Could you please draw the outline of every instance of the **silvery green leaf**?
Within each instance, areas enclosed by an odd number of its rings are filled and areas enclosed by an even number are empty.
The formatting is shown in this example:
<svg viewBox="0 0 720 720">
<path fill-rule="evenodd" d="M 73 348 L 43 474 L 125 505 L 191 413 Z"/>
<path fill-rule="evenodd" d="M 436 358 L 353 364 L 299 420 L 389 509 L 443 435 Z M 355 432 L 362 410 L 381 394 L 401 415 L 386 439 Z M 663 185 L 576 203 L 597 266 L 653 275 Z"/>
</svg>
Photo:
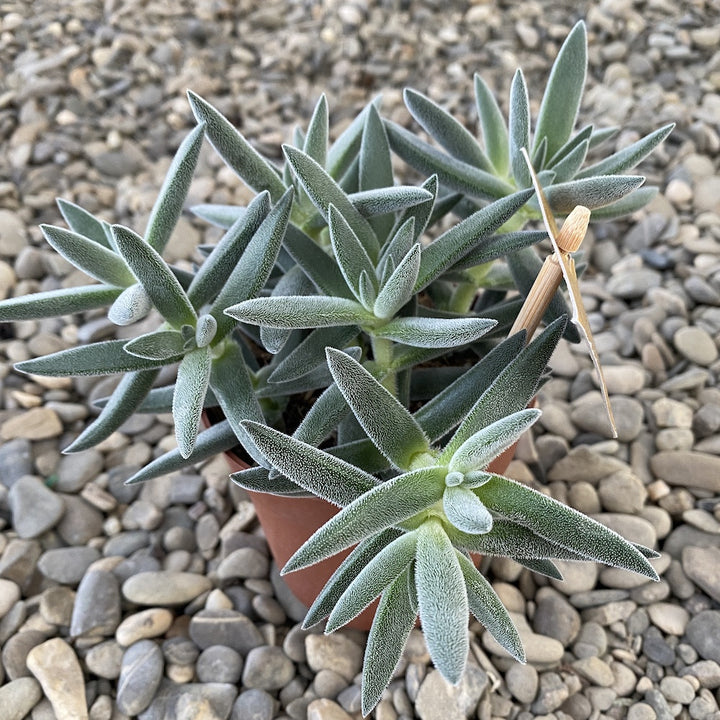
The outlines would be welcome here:
<svg viewBox="0 0 720 720">
<path fill-rule="evenodd" d="M 114 252 L 106 247 L 75 232 L 51 225 L 40 225 L 41 229 L 46 240 L 52 247 L 70 263 L 98 281 L 113 286 L 123 288 L 135 282 L 135 278 L 125 262 Z"/>
<path fill-rule="evenodd" d="M 436 203 L 439 183 L 437 175 L 433 175 L 422 184 L 421 188 L 430 193 L 431 197 L 427 200 L 420 203 L 404 211 L 397 220 L 394 228 L 390 236 L 391 238 L 383 249 L 383 255 L 387 255 L 389 251 L 388 248 L 402 227 L 412 219 L 414 221 L 412 242 L 418 240 L 429 226 Z M 402 257 L 405 253 L 399 252 L 399 257 Z"/>
<path fill-rule="evenodd" d="M 555 564 L 551 560 L 545 559 L 511 558 L 517 563 L 525 567 L 533 572 L 555 580 L 562 581 L 564 578 Z"/>
<path fill-rule="evenodd" d="M 106 439 L 126 421 L 140 405 L 158 376 L 158 370 L 146 370 L 137 372 L 131 372 L 124 375 L 98 416 L 63 452 L 68 453 L 79 452 L 93 446 Z"/>
<path fill-rule="evenodd" d="M 581 179 L 552 185 L 546 189 L 546 196 L 554 212 L 558 214 L 568 214 L 578 205 L 583 205 L 592 210 L 606 206 L 626 196 L 644 183 L 645 178 L 641 176 L 617 175 L 604 175 L 595 177 Z"/>
<path fill-rule="evenodd" d="M 443 272 L 475 248 L 483 237 L 492 233 L 513 216 L 532 194 L 532 190 L 522 190 L 494 202 L 452 227 L 423 249 L 419 275 L 415 290 L 420 292 Z"/>
<path fill-rule="evenodd" d="M 381 598 L 367 641 L 363 667 L 361 695 L 361 711 L 363 716 L 368 716 L 380 699 L 382 694 L 390 681 L 402 655 L 403 649 L 414 626 L 417 613 L 408 591 L 409 583 L 415 583 L 409 568 L 386 589 Z"/>
<path fill-rule="evenodd" d="M 489 481 L 477 490 L 478 495 L 490 510 L 496 512 L 509 519 L 528 527 L 537 534 L 570 550 L 586 556 L 596 561 L 635 572 L 658 581 L 657 573 L 641 552 L 615 532 L 577 511 L 524 485 L 498 475 L 494 475 Z"/>
<path fill-rule="evenodd" d="M 555 174 L 554 183 L 563 183 L 577 177 L 578 171 L 585 160 L 590 142 L 586 140 L 579 144 L 572 150 L 566 154 L 563 158 L 553 165 L 552 170 Z"/>
<path fill-rule="evenodd" d="M 443 509 L 448 520 L 461 531 L 472 534 L 483 534 L 488 532 L 492 529 L 493 517 L 482 502 L 473 491 L 459 484 L 458 486 L 447 486 L 443 495 Z"/>
<path fill-rule="evenodd" d="M 417 541 L 415 531 L 400 536 L 378 552 L 359 572 L 338 600 L 328 619 L 325 632 L 330 633 L 340 628 L 359 614 L 392 583 L 399 577 L 414 559 Z"/>
<path fill-rule="evenodd" d="M 535 144 L 539 143 L 544 136 L 548 138 L 548 156 L 552 157 L 555 153 L 568 139 L 576 120 L 586 79 L 587 65 L 587 41 L 585 25 L 581 20 L 573 28 L 565 40 L 554 62 L 543 97 L 538 115 L 535 132 Z"/>
<path fill-rule="evenodd" d="M 497 174 L 502 177 L 507 176 L 509 171 L 509 147 L 507 126 L 494 94 L 478 74 L 475 74 L 474 79 L 475 96 L 479 119 L 486 152 Z"/>
<path fill-rule="evenodd" d="M 440 457 L 442 461 L 447 462 L 449 470 L 464 473 L 485 468 L 496 457 L 518 440 L 522 434 L 532 426 L 542 414 L 538 409 L 526 409 L 508 415 L 481 429 L 469 438 L 451 455 L 444 452 Z"/>
<path fill-rule="evenodd" d="M 339 326 L 341 327 L 319 328 L 314 330 L 290 353 L 279 363 L 268 377 L 268 383 L 274 383 L 287 382 L 307 374 L 319 365 L 324 365 L 326 361 L 325 347 L 344 347 L 358 334 L 358 328 L 354 326 Z"/>
<path fill-rule="evenodd" d="M 618 134 L 620 130 L 620 128 L 616 126 L 606 128 L 594 129 L 590 138 L 590 150 L 605 142 Z"/>
<path fill-rule="evenodd" d="M 90 285 L 79 287 L 63 288 L 10 298 L 0 301 L 0 322 L 16 321 L 59 316 L 104 307 L 115 301 L 121 292 L 120 288 L 103 285 Z"/>
<path fill-rule="evenodd" d="M 367 437 L 342 443 L 328 449 L 328 453 L 351 464 L 363 468 L 368 472 L 374 473 L 388 470 L 389 466 L 389 462 Z M 355 418 L 350 413 L 344 419 Z"/>
<path fill-rule="evenodd" d="M 197 464 L 229 450 L 237 445 L 237 438 L 228 421 L 223 421 L 213 425 L 207 430 L 198 433 L 192 453 L 186 458 L 182 457 L 180 451 L 176 448 L 151 461 L 126 481 L 128 485 L 145 481 L 175 472 L 185 467 Z"/>
<path fill-rule="evenodd" d="M 189 457 L 194 446 L 206 391 L 208 385 L 211 367 L 211 353 L 209 348 L 203 347 L 186 354 L 179 365 L 175 387 L 172 412 L 175 424 L 175 434 L 180 454 L 185 458 Z"/>
<path fill-rule="evenodd" d="M 339 598 L 357 575 L 373 557 L 391 542 L 400 536 L 400 530 L 390 529 L 373 536 L 358 544 L 344 560 L 335 571 L 322 589 L 309 609 L 303 622 L 303 628 L 309 628 L 316 624 L 329 615 Z"/>
<path fill-rule="evenodd" d="M 517 630 L 510 616 L 492 587 L 482 574 L 478 571 L 470 560 L 460 553 L 456 553 L 466 586 L 470 611 L 486 628 L 497 642 L 513 657 L 519 662 L 524 663 L 526 659 L 521 639 Z"/>
<path fill-rule="evenodd" d="M 302 148 L 307 155 L 312 158 L 320 165 L 324 167 L 326 163 L 329 127 L 328 108 L 326 96 L 322 93 L 314 109 L 303 143 Z"/>
<path fill-rule="evenodd" d="M 383 263 L 388 263 L 386 262 L 392 260 L 392 273 L 397 265 L 405 258 L 412 248 L 415 243 L 416 236 L 415 231 L 415 218 L 412 216 L 407 218 L 395 231 L 383 249 L 378 267 Z M 383 270 L 382 277 L 386 274 L 387 270 Z"/>
<path fill-rule="evenodd" d="M 519 68 L 513 78 L 510 95 L 509 120 L 509 147 L 511 167 L 513 176 L 520 187 L 528 187 L 531 183 L 531 179 L 524 159 L 520 151 L 524 148 L 529 148 L 530 124 L 530 112 L 528 92 L 523 73 Z"/>
<path fill-rule="evenodd" d="M 395 526 L 433 505 L 443 496 L 445 470 L 438 467 L 425 467 L 393 478 L 369 490 L 345 507 L 318 530 L 302 545 L 288 561 L 282 572 L 288 573 L 316 563 L 379 532 Z"/>
<path fill-rule="evenodd" d="M 331 177 L 338 179 L 345 175 L 352 164 L 357 161 L 369 105 L 358 114 L 330 147 L 327 157 L 326 168 Z M 381 99 L 379 95 L 370 103 L 379 108 Z"/>
<path fill-rule="evenodd" d="M 537 165 L 533 163 L 534 167 L 546 167 L 551 169 L 586 140 L 588 141 L 588 149 L 592 147 L 593 125 L 587 125 L 570 138 L 562 147 L 558 149 L 552 157 L 548 160 L 544 166 Z"/>
<path fill-rule="evenodd" d="M 435 666 L 449 683 L 456 684 L 461 680 L 469 649 L 468 620 L 469 606 L 464 577 L 454 549 L 447 535 L 438 520 L 428 520 L 418 530 L 415 573 L 420 618 L 429 652 Z"/>
<path fill-rule="evenodd" d="M 172 409 L 172 397 L 174 389 L 174 385 L 166 385 L 159 387 L 153 387 L 147 394 L 141 403 L 135 410 L 136 413 L 171 413 Z M 219 405 L 211 391 L 207 391 L 206 398 L 205 407 L 211 407 Z M 93 403 L 94 407 L 103 408 L 107 405 L 112 396 L 97 399 Z"/>
<path fill-rule="evenodd" d="M 516 286 L 523 297 L 527 297 L 543 264 L 535 252 L 530 248 L 523 248 L 508 256 L 507 262 Z M 565 299 L 561 290 L 558 290 L 551 300 L 543 317 L 544 322 L 548 324 L 563 316 L 571 317 L 572 313 L 569 305 Z M 580 335 L 574 323 L 567 323 L 564 336 L 569 342 L 576 343 L 580 342 Z"/>
<path fill-rule="evenodd" d="M 128 353 L 137 357 L 146 359 L 172 362 L 184 354 L 184 340 L 180 332 L 173 330 L 159 330 L 139 336 L 125 343 L 123 349 Z"/>
<path fill-rule="evenodd" d="M 242 423 L 247 419 L 263 423 L 264 417 L 239 345 L 229 342 L 225 346 L 221 355 L 213 359 L 210 373 L 209 384 L 219 403 L 225 417 L 229 422 L 238 439 L 245 449 L 258 464 L 266 465 L 263 454 L 259 452 Z"/>
<path fill-rule="evenodd" d="M 366 217 L 392 213 L 422 204 L 432 199 L 432 195 L 422 187 L 400 185 L 398 186 L 383 187 L 356 192 L 348 195 L 349 199 L 362 215 Z"/>
<path fill-rule="evenodd" d="M 228 229 L 242 217 L 246 211 L 246 207 L 232 205 L 210 204 L 198 204 L 190 208 L 190 211 L 197 217 L 223 229 Z"/>
<path fill-rule="evenodd" d="M 253 467 L 230 474 L 231 480 L 239 486 L 246 490 L 254 492 L 261 492 L 279 495 L 307 496 L 306 491 L 283 475 L 278 473 L 272 475 L 267 468 L 261 466 L 259 467 Z"/>
<path fill-rule="evenodd" d="M 124 351 L 125 340 L 110 340 L 63 350 L 40 357 L 16 363 L 15 368 L 26 373 L 47 376 L 64 376 L 104 375 L 156 368 L 180 360 L 181 356 L 168 360 L 152 360 L 136 357 Z"/>
<path fill-rule="evenodd" d="M 393 316 L 410 300 L 414 293 L 414 288 L 420 267 L 421 251 L 421 245 L 417 242 L 408 252 L 398 265 L 390 277 L 385 282 L 374 303 L 373 311 L 376 317 L 387 319 Z"/>
<path fill-rule="evenodd" d="M 541 376 L 562 334 L 567 318 L 562 318 L 549 325 L 544 331 L 505 366 L 469 411 L 443 452 L 444 457 L 451 457 L 461 446 L 467 440 L 479 430 L 490 425 L 512 413 L 524 410 L 534 395 Z"/>
<path fill-rule="evenodd" d="M 475 139 L 459 121 L 425 95 L 406 87 L 404 91 L 404 101 L 412 116 L 429 135 L 454 157 L 490 173 L 494 172 L 494 167 Z"/>
<path fill-rule="evenodd" d="M 616 175 L 634 167 L 646 157 L 668 136 L 675 126 L 674 122 L 670 123 L 647 135 L 639 140 L 597 163 L 586 168 L 576 176 L 580 178 L 599 175 Z"/>
<path fill-rule="evenodd" d="M 370 275 L 366 269 L 362 269 L 360 273 L 358 287 L 358 293 L 360 302 L 367 311 L 372 311 L 377 297 L 376 280 L 370 278 L 376 277 Z"/>
<path fill-rule="evenodd" d="M 324 390 L 322 394 L 312 404 L 293 434 L 294 438 L 311 445 L 317 446 L 331 434 L 338 424 L 349 412 L 349 407 L 336 385 L 332 384 Z"/>
<path fill-rule="evenodd" d="M 218 110 L 190 90 L 188 96 L 196 121 L 206 123 L 206 134 L 209 141 L 228 166 L 232 170 L 256 192 L 268 191 L 273 202 L 278 201 L 286 189 L 277 171 L 263 156 L 258 153 Z"/>
<path fill-rule="evenodd" d="M 190 187 L 204 136 L 205 124 L 201 123 L 193 129 L 183 141 L 175 155 L 167 171 L 160 191 L 151 211 L 145 233 L 146 242 L 159 253 L 163 251 L 176 225 L 182 211 L 182 207 Z"/>
<path fill-rule="evenodd" d="M 113 233 L 118 250 L 145 290 L 158 311 L 168 323 L 177 328 L 184 324 L 195 325 L 197 317 L 194 309 L 180 283 L 157 252 L 138 235 L 131 230 L 119 225 L 113 225 Z"/>
<path fill-rule="evenodd" d="M 58 198 L 56 201 L 61 213 L 71 230 L 107 248 L 111 247 L 107 237 L 102 223 L 90 213 L 76 204 L 66 200 Z"/>
<path fill-rule="evenodd" d="M 441 183 L 459 192 L 488 200 L 493 200 L 513 193 L 513 187 L 494 175 L 450 156 L 421 140 L 415 135 L 401 126 L 386 120 L 385 125 L 392 150 L 414 168 L 424 173 L 437 175 Z"/>
<path fill-rule="evenodd" d="M 544 137 L 540 142 L 534 151 L 531 160 L 532 164 L 534 168 L 543 168 L 546 160 L 547 152 L 547 138 Z"/>
<path fill-rule="evenodd" d="M 251 324 L 290 329 L 323 327 L 344 325 L 363 324 L 372 320 L 372 316 L 358 302 L 336 297 L 312 296 L 265 297 L 247 300 L 227 308 L 226 313 L 237 320 Z"/>
<path fill-rule="evenodd" d="M 345 461 L 257 422 L 244 421 L 242 425 L 271 466 L 308 491 L 334 504 L 341 506 L 347 505 L 367 491 L 376 486 L 376 481 L 373 476 Z"/>
<path fill-rule="evenodd" d="M 535 244 L 547 237 L 547 233 L 543 231 L 522 231 L 489 235 L 484 237 L 475 249 L 466 255 L 451 268 L 449 272 L 454 272 L 490 262 L 496 259 L 506 256 Z"/>
<path fill-rule="evenodd" d="M 392 188 L 394 184 L 391 154 L 386 132 L 376 107 L 372 104 L 368 108 L 359 155 L 359 189 L 364 192 L 381 188 Z M 390 231 L 395 219 L 391 217 L 372 217 L 369 222 L 377 236 L 384 239 Z"/>
<path fill-rule="evenodd" d="M 287 229 L 285 240 L 285 248 L 314 284 L 325 295 L 349 299 L 354 297 L 347 284 L 336 262 L 317 244 L 310 237 L 290 223 Z"/>
<path fill-rule="evenodd" d="M 108 319 L 115 324 L 119 326 L 127 326 L 142 319 L 148 315 L 152 308 L 152 300 L 142 285 L 138 283 L 134 283 L 123 290 L 109 309 L 108 314 Z"/>
<path fill-rule="evenodd" d="M 293 192 L 292 187 L 283 195 L 263 221 L 247 245 L 242 255 L 215 299 L 210 311 L 218 323 L 217 338 L 223 338 L 233 329 L 234 325 L 225 309 L 234 303 L 256 296 L 265 285 L 272 271 L 286 231 L 292 206 Z M 275 298 L 283 302 L 285 298 Z"/>
<path fill-rule="evenodd" d="M 610 220 L 630 214 L 642 208 L 650 202 L 658 194 L 658 188 L 653 186 L 639 188 L 617 201 L 601 208 L 594 209 L 591 214 L 591 220 Z"/>
<path fill-rule="evenodd" d="M 379 248 L 377 239 L 372 228 L 367 221 L 354 206 L 347 195 L 327 173 L 324 169 L 311 158 L 301 151 L 289 146 L 284 146 L 285 156 L 297 175 L 303 188 L 323 217 L 328 221 L 328 214 L 330 205 L 334 205 L 340 212 L 352 229 L 371 258 L 377 257 Z"/>
<path fill-rule="evenodd" d="M 198 269 L 188 290 L 188 295 L 194 307 L 199 308 L 211 301 L 220 291 L 240 259 L 248 244 L 270 212 L 270 201 L 268 192 L 261 192 L 233 223 Z"/>
<path fill-rule="evenodd" d="M 328 347 L 326 353 L 328 366 L 337 385 L 362 427 L 381 452 L 398 468 L 409 469 L 415 457 L 430 450 L 429 444 L 422 430 L 405 407 L 365 369 L 356 361 L 341 351 Z"/>
<path fill-rule="evenodd" d="M 217 323 L 214 317 L 208 314 L 202 314 L 198 319 L 195 335 L 195 343 L 199 349 L 208 346 L 213 340 L 215 336 L 217 328 Z"/>
<path fill-rule="evenodd" d="M 398 317 L 373 331 L 375 336 L 391 339 L 399 343 L 425 348 L 442 348 L 457 347 L 472 342 L 488 332 L 496 325 L 496 321 L 484 318 L 469 318 L 443 319 L 427 317 Z"/>
<path fill-rule="evenodd" d="M 375 268 L 363 246 L 347 221 L 332 203 L 328 210 L 328 224 L 332 247 L 339 267 L 348 286 L 358 300 L 360 300 L 359 283 L 360 274 L 364 271 L 374 280 L 375 276 Z"/>
</svg>

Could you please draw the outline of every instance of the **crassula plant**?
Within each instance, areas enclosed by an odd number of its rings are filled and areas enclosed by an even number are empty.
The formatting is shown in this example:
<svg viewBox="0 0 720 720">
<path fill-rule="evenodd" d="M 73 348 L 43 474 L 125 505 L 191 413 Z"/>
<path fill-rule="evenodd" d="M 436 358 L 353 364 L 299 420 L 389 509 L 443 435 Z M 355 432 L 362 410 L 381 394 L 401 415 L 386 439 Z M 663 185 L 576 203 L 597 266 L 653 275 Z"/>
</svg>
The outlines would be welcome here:
<svg viewBox="0 0 720 720">
<path fill-rule="evenodd" d="M 541 262 L 532 246 L 547 235 L 523 227 L 541 215 L 522 149 L 527 148 L 554 213 L 564 217 L 575 205 L 585 205 L 596 218 L 613 217 L 642 207 L 655 191 L 639 188 L 644 178 L 621 174 L 641 161 L 670 131 L 668 126 L 592 164 L 585 164 L 586 153 L 612 134 L 589 126 L 574 132 L 587 65 L 585 28 L 581 22 L 572 31 L 555 61 L 532 136 L 527 89 L 519 70 L 511 86 L 509 122 L 481 78 L 475 80 L 482 144 L 441 108 L 416 91 L 406 91 L 407 109 L 443 150 L 381 117 L 378 102 L 370 103 L 331 145 L 326 99 L 320 98 L 306 130 L 297 130 L 281 168 L 265 158 L 209 103 L 190 92 L 190 104 L 198 123 L 179 148 L 142 234 L 97 218 L 71 202 L 58 201 L 68 227 L 42 226 L 44 237 L 64 257 L 97 282 L 2 301 L 0 321 L 75 314 L 108 306 L 108 318 L 120 327 L 157 317 L 157 326 L 132 338 L 92 343 L 18 363 L 18 370 L 37 375 L 122 375 L 119 384 L 66 452 L 77 452 L 103 441 L 134 412 L 173 412 L 178 447 L 137 472 L 130 482 L 147 480 L 236 447 L 249 466 L 231 477 L 248 490 L 291 496 L 315 495 L 343 509 L 296 551 L 283 572 L 305 567 L 355 545 L 309 610 L 307 626 L 327 618 L 327 631 L 341 627 L 380 596 L 368 642 L 363 673 L 363 713 L 369 713 L 389 681 L 418 614 L 434 664 L 451 683 L 460 680 L 468 650 L 467 612 L 471 611 L 514 658 L 525 659 L 518 634 L 493 589 L 472 562 L 471 553 L 509 556 L 533 571 L 560 578 L 554 559 L 599 561 L 656 578 L 651 550 L 628 542 L 602 525 L 535 490 L 488 470 L 489 464 L 536 421 L 541 411 L 527 407 L 544 379 L 545 368 L 560 338 L 577 336 L 561 293 L 547 299 L 546 328 L 534 339 L 523 328 L 508 335 Z M 204 138 L 257 196 L 246 207 L 202 205 L 192 212 L 225 231 L 218 243 L 200 247 L 193 271 L 170 266 L 161 255 L 181 214 Z M 429 177 L 418 186 L 398 184 L 393 174 L 392 151 Z M 218 408 L 220 419 L 198 432 L 203 412 Z"/>
</svg>

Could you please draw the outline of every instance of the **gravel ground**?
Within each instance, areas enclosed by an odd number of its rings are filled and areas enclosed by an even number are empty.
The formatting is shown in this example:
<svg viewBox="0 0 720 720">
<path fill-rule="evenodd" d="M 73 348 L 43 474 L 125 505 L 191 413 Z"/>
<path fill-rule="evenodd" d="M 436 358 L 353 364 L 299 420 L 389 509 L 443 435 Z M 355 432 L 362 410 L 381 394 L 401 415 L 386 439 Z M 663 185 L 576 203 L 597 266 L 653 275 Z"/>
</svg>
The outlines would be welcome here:
<svg viewBox="0 0 720 720">
<path fill-rule="evenodd" d="M 659 549 L 660 584 L 594 564 L 567 565 L 565 583 L 547 582 L 509 561 L 492 561 L 487 571 L 519 626 L 531 661 L 523 667 L 508 661 L 479 625 L 474 625 L 471 658 L 460 688 L 453 689 L 432 669 L 420 632 L 414 632 L 395 680 L 374 713 L 376 720 L 531 719 L 720 719 L 720 404 L 718 345 L 720 334 L 720 7 L 716 1 L 624 0 L 510 3 L 415 1 L 146 0 L 0 1 L 0 297 L 80 283 L 81 279 L 44 244 L 36 225 L 61 219 L 53 198 L 65 197 L 113 221 L 142 228 L 171 155 L 193 122 L 183 91 L 190 87 L 218 106 L 263 150 L 275 157 L 297 121 L 306 121 L 320 92 L 327 92 L 335 131 L 381 90 L 385 115 L 408 124 L 400 93 L 407 84 L 427 93 L 473 125 L 472 73 L 480 71 L 504 98 L 515 67 L 523 66 L 536 108 L 550 63 L 571 25 L 585 17 L 590 35 L 590 77 L 582 114 L 601 125 L 623 124 L 616 145 L 626 144 L 667 121 L 679 126 L 641 169 L 662 191 L 647 209 L 626 221 L 594 227 L 586 240 L 592 267 L 582 284 L 620 426 L 618 441 L 605 440 L 590 363 L 583 349 L 563 345 L 554 360 L 555 378 L 541 392 L 543 418 L 532 442 L 524 442 L 510 472 L 601 520 L 633 540 Z M 359 717 L 359 676 L 364 635 L 305 633 L 298 624 L 302 615 L 272 570 L 251 504 L 228 481 L 223 458 L 176 477 L 127 488 L 123 479 L 174 442 L 168 417 L 136 417 L 95 450 L 66 457 L 59 452 L 88 420 L 87 399 L 107 394 L 107 380 L 31 380 L 12 371 L 13 362 L 113 333 L 101 315 L 0 327 L 0 705 L 7 720 L 162 718 L 213 720 L 345 720 Z M 245 202 L 247 190 L 207 151 L 190 194 L 190 202 Z M 168 249 L 168 258 L 186 263 L 206 230 L 185 218 Z"/>
</svg>

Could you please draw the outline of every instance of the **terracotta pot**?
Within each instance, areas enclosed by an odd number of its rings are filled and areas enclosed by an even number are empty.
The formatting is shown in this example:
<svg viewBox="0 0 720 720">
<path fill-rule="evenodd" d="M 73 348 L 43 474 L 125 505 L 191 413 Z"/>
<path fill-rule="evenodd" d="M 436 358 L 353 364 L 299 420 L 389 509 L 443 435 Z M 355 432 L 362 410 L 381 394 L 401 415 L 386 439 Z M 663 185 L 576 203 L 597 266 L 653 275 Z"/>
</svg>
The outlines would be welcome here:
<svg viewBox="0 0 720 720">
<path fill-rule="evenodd" d="M 248 491 L 263 529 L 273 557 L 280 569 L 299 547 L 320 527 L 339 511 L 337 507 L 319 498 L 295 498 Z M 283 576 L 286 583 L 296 597 L 308 607 L 312 604 L 320 591 L 351 549 L 348 549 L 312 566 Z M 377 600 L 346 626 L 360 630 L 370 630 L 377 604 Z M 501 474 L 505 472 L 515 452 L 515 445 L 506 450 L 490 464 L 489 469 L 493 472 Z M 247 464 L 235 453 L 228 452 L 226 456 L 233 472 L 248 468 Z"/>
</svg>

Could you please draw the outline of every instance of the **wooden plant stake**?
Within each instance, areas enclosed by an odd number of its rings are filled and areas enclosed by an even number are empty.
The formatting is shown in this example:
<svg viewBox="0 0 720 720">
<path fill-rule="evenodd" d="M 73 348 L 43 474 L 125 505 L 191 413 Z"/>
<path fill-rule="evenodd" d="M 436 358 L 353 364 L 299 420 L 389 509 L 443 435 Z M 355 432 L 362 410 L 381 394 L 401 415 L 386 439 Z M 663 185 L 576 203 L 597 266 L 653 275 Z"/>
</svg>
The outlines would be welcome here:
<svg viewBox="0 0 720 720">
<path fill-rule="evenodd" d="M 597 373 L 604 404 L 612 430 L 613 437 L 617 437 L 617 431 L 605 380 L 587 316 L 582 301 L 574 260 L 571 254 L 579 248 L 585 236 L 590 218 L 590 210 L 583 206 L 576 206 L 563 223 L 562 229 L 558 230 L 553 214 L 533 168 L 526 148 L 521 149 L 528 167 L 537 196 L 543 219 L 554 253 L 546 258 L 513 326 L 511 334 L 525 328 L 529 339 L 533 335 L 552 298 L 564 279 L 567 287 L 572 309 L 572 319 L 584 337 Z"/>
</svg>

